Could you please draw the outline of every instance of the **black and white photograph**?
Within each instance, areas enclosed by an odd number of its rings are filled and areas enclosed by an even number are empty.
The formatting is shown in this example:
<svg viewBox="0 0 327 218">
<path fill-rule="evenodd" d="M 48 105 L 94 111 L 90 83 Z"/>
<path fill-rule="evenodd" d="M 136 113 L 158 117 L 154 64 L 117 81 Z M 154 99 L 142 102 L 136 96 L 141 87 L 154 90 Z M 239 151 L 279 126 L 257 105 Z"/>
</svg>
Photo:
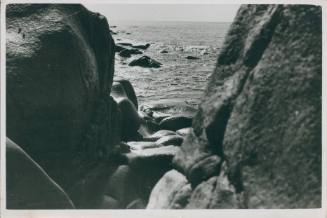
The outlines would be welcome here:
<svg viewBox="0 0 327 218">
<path fill-rule="evenodd" d="M 72 210 L 131 211 L 165 210 L 174 211 L 195 210 L 208 211 L 252 209 L 316 209 L 326 215 L 324 178 L 322 117 L 323 81 L 323 11 L 322 2 L 304 4 L 284 3 L 245 4 L 235 1 L 228 3 L 166 3 L 162 2 L 124 3 L 106 1 L 60 2 L 4 2 L 2 3 L 1 33 L 1 138 L 1 211 L 59 211 L 63 214 Z"/>
</svg>

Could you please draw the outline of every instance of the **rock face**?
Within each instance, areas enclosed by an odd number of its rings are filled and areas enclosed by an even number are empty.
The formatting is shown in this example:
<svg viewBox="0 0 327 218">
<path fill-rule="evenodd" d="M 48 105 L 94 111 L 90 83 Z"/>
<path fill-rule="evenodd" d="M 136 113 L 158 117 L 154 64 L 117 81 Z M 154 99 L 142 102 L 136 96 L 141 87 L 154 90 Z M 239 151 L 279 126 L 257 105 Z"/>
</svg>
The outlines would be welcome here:
<svg viewBox="0 0 327 218">
<path fill-rule="evenodd" d="M 82 179 L 86 172 L 92 167 L 86 165 L 110 156 L 113 145 L 120 141 L 119 135 L 115 131 L 120 128 L 119 114 L 116 103 L 109 95 L 112 83 L 114 70 L 114 42 L 110 34 L 108 24 L 104 16 L 90 12 L 81 5 L 39 4 L 12 4 L 7 6 L 7 33 L 6 37 L 7 67 L 7 135 L 24 149 L 49 175 L 53 179 L 68 192 L 77 180 Z"/>
<path fill-rule="evenodd" d="M 184 175 L 192 188 L 191 194 L 183 208 L 312 208 L 321 207 L 321 82 L 322 44 L 321 7 L 305 5 L 242 5 L 227 35 L 214 72 L 211 77 L 198 112 L 193 120 L 192 128 L 173 161 L 175 169 Z M 173 208 L 170 203 L 171 193 L 176 191 L 175 186 L 167 186 L 167 173 L 157 184 L 150 197 L 148 208 Z M 157 201 L 155 193 L 160 190 L 162 201 Z"/>
</svg>

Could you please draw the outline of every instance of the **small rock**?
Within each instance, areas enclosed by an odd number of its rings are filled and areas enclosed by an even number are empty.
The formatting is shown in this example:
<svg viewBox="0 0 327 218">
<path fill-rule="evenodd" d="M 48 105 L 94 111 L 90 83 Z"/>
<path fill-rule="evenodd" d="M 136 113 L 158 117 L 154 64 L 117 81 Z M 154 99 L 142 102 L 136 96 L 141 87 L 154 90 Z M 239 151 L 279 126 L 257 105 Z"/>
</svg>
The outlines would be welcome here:
<svg viewBox="0 0 327 218">
<path fill-rule="evenodd" d="M 132 46 L 132 43 L 120 42 L 121 43 L 116 43 L 116 45 L 127 46 Z"/>
<path fill-rule="evenodd" d="M 122 57 L 131 57 L 131 55 L 136 54 L 142 54 L 142 52 L 137 49 L 128 49 L 126 48 L 119 52 L 119 55 Z"/>
<path fill-rule="evenodd" d="M 177 134 L 182 136 L 185 137 L 192 129 L 192 127 L 186 127 L 188 128 L 183 128 L 176 131 Z"/>
<path fill-rule="evenodd" d="M 117 44 L 119 43 L 115 44 L 115 52 L 119 52 L 125 49 L 126 49 L 126 47 L 119 45 Z"/>
<path fill-rule="evenodd" d="M 128 64 L 130 65 L 128 66 L 137 66 L 149 68 L 157 68 L 161 67 L 162 64 L 159 62 L 147 56 L 143 56 L 139 58 L 134 60 Z"/>
<path fill-rule="evenodd" d="M 125 49 L 119 52 L 119 56 L 128 58 L 131 57 L 131 53 L 127 50 L 129 49 Z"/>
<path fill-rule="evenodd" d="M 179 146 L 181 145 L 183 141 L 183 137 L 176 135 L 167 135 L 169 136 L 165 136 L 157 140 L 156 143 L 158 145 L 172 145 Z"/>
<path fill-rule="evenodd" d="M 167 53 L 169 52 L 165 49 L 164 49 L 159 52 L 163 54 Z"/>
<path fill-rule="evenodd" d="M 201 55 L 208 55 L 209 53 L 209 52 L 205 50 L 201 52 Z"/>
<path fill-rule="evenodd" d="M 133 45 L 130 47 L 141 49 L 146 49 L 150 47 L 150 44 L 148 43 L 144 45 Z"/>
<path fill-rule="evenodd" d="M 131 141 L 126 143 L 130 146 L 131 150 L 140 150 L 152 148 L 157 148 L 161 146 L 161 145 L 158 144 L 154 142 L 144 141 Z"/>
<path fill-rule="evenodd" d="M 192 56 L 187 56 L 186 59 L 191 60 L 195 60 L 200 58 L 193 56 Z"/>
<path fill-rule="evenodd" d="M 154 109 L 150 107 L 152 106 L 145 105 L 141 105 L 140 107 L 140 111 L 141 111 L 148 115 L 148 116 L 153 118 L 155 122 L 161 122 L 161 120 L 170 116 L 169 114 L 160 112 L 153 110 Z"/>
</svg>

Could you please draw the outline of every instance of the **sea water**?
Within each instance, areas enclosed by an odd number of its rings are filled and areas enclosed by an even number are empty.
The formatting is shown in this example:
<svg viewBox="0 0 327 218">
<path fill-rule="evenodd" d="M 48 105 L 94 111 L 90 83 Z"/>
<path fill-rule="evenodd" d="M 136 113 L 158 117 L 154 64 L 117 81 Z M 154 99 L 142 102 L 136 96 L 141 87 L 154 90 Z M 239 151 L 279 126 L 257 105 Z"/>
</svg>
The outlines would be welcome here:
<svg viewBox="0 0 327 218">
<path fill-rule="evenodd" d="M 180 104 L 186 104 L 194 108 L 196 108 L 200 101 L 209 78 L 215 67 L 218 54 L 226 34 L 231 23 L 212 22 L 129 22 L 110 22 L 111 25 L 116 25 L 110 29 L 118 34 L 113 35 L 116 43 L 123 42 L 129 42 L 135 44 L 140 44 L 151 43 L 150 47 L 143 51 L 145 53 L 138 55 L 133 55 L 129 58 L 120 57 L 116 52 L 115 63 L 115 79 L 126 79 L 131 82 L 135 90 L 139 104 L 165 103 Z M 146 55 L 162 63 L 161 68 L 154 68 L 132 67 L 127 65 L 133 60 L 142 56 Z M 199 58 L 195 60 L 190 60 L 185 57 L 192 56 Z M 164 49 L 167 53 L 161 53 Z"/>
</svg>

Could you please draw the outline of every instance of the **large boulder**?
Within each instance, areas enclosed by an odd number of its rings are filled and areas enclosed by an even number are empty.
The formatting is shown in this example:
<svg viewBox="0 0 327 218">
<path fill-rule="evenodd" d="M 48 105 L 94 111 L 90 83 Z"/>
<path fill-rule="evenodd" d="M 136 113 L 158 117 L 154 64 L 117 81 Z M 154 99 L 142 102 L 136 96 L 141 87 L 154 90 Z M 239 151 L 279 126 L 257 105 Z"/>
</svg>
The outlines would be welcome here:
<svg viewBox="0 0 327 218">
<path fill-rule="evenodd" d="M 192 124 L 193 130 L 188 134 L 174 160 L 174 167 L 185 176 L 192 185 L 192 193 L 186 208 L 314 208 L 321 207 L 321 93 L 322 35 L 321 8 L 316 6 L 302 5 L 242 5 L 233 23 L 230 28 L 219 56 L 216 68 L 210 79 L 201 104 Z"/>
<path fill-rule="evenodd" d="M 58 184 L 50 178 L 44 170 L 22 149 L 16 144 L 14 142 L 7 138 L 6 145 L 6 151 L 7 163 L 6 167 L 7 171 L 7 175 L 6 179 L 7 183 L 7 208 L 10 209 L 73 209 L 74 206 L 71 200 Z"/>
<path fill-rule="evenodd" d="M 7 110 L 7 135 L 18 144 L 57 182 L 65 189 L 71 186 L 82 174 L 85 169 L 79 161 L 75 161 L 79 155 L 86 156 L 102 156 L 111 152 L 111 146 L 120 140 L 114 132 L 116 128 L 113 123 L 120 124 L 117 120 L 117 105 L 108 95 L 111 89 L 114 70 L 114 42 L 111 36 L 106 18 L 102 15 L 90 12 L 81 5 L 57 4 L 9 4 L 6 11 L 7 19 L 6 46 Z"/>
</svg>

